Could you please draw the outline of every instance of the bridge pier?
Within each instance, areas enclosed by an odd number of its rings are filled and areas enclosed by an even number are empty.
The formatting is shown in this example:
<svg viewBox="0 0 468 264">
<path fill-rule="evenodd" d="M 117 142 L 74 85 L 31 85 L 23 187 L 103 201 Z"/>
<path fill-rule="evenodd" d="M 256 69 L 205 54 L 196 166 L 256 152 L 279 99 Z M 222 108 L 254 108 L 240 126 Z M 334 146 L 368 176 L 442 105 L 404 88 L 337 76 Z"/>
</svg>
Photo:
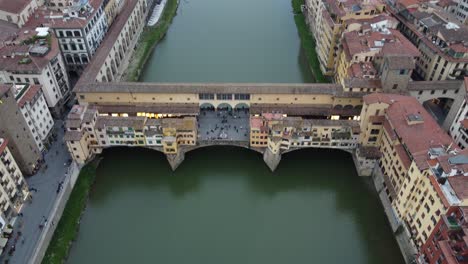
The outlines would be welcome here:
<svg viewBox="0 0 468 264">
<path fill-rule="evenodd" d="M 178 154 L 166 154 L 166 157 L 170 165 L 172 170 L 175 171 L 182 162 L 184 161 L 185 157 L 185 151 L 179 149 L 177 153 Z"/>
<path fill-rule="evenodd" d="M 266 148 L 263 154 L 263 157 L 264 161 L 268 167 L 269 167 L 272 172 L 275 171 L 281 160 L 281 154 L 273 154 L 269 148 Z"/>
</svg>

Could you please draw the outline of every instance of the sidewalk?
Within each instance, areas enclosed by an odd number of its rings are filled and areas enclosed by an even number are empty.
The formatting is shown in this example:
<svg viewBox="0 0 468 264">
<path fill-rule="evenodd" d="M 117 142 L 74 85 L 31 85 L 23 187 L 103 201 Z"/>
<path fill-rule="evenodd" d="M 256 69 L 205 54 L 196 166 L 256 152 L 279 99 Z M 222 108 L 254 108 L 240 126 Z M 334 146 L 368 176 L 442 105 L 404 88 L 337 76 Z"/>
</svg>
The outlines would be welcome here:
<svg viewBox="0 0 468 264">
<path fill-rule="evenodd" d="M 56 127 L 57 141 L 54 142 L 44 158 L 45 162 L 39 172 L 32 176 L 26 179 L 29 187 L 37 189 L 37 192 L 31 190 L 31 194 L 33 198 L 32 203 L 26 202 L 22 209 L 23 217 L 17 217 L 14 226 L 14 233 L 12 237 L 16 236 L 19 230 L 22 234 L 15 247 L 16 249 L 12 256 L 8 256 L 8 251 L 13 244 L 14 239 L 10 239 L 8 244 L 4 253 L 0 258 L 0 263 L 19 264 L 24 264 L 28 262 L 37 246 L 41 234 L 45 228 L 39 228 L 40 225 L 58 224 L 49 221 L 51 212 L 58 196 L 57 190 L 59 183 L 64 181 L 68 168 L 68 161 L 70 157 L 65 145 L 62 144 L 63 132 L 61 126 L 63 121 L 56 121 Z"/>
</svg>

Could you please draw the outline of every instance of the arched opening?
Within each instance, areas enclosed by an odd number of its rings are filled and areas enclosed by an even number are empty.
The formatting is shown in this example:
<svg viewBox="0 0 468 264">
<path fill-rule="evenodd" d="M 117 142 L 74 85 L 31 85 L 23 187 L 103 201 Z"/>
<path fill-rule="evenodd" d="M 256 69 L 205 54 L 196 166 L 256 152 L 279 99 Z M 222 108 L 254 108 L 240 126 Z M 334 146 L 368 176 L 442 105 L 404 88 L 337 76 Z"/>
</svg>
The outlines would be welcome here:
<svg viewBox="0 0 468 264">
<path fill-rule="evenodd" d="M 248 105 L 245 103 L 240 103 L 236 105 L 235 105 L 234 109 L 237 110 L 247 110 L 249 109 L 249 105 Z"/>
<path fill-rule="evenodd" d="M 429 100 L 428 100 L 423 103 L 424 108 L 429 112 L 438 123 L 439 125 L 443 124 L 447 116 L 450 111 L 453 104 L 454 100 L 449 98 L 434 98 Z"/>
<path fill-rule="evenodd" d="M 202 103 L 204 104 L 200 105 L 200 108 L 203 112 L 203 110 L 206 111 L 214 111 L 215 109 L 214 105 L 210 103 Z"/>
<path fill-rule="evenodd" d="M 339 105 L 335 105 L 334 108 L 334 109 L 339 110 L 343 109 L 343 106 L 338 104 Z"/>
<path fill-rule="evenodd" d="M 232 111 L 232 106 L 230 104 L 226 103 L 222 103 L 218 105 L 217 110 L 222 111 Z"/>
<path fill-rule="evenodd" d="M 107 79 L 109 82 L 113 80 L 113 78 L 110 68 L 108 67 L 107 69 L 106 67 L 106 71 Z"/>
<path fill-rule="evenodd" d="M 355 107 L 352 105 L 346 105 L 342 108 L 345 110 L 351 110 Z"/>
<path fill-rule="evenodd" d="M 77 64 L 82 64 L 80 57 L 78 54 L 74 54 L 73 56 L 74 60 L 74 63 Z"/>
</svg>

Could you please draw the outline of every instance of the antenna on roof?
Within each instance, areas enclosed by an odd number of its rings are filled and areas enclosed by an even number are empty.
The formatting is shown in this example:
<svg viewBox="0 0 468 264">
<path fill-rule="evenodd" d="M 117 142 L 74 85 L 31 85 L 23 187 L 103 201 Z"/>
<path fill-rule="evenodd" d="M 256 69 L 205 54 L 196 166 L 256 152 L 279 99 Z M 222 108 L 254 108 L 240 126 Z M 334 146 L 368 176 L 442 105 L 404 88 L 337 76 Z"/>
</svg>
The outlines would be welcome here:
<svg viewBox="0 0 468 264">
<path fill-rule="evenodd" d="M 453 144 L 453 143 L 452 141 L 448 147 L 447 146 L 446 152 L 450 152 L 449 151 Z"/>
</svg>

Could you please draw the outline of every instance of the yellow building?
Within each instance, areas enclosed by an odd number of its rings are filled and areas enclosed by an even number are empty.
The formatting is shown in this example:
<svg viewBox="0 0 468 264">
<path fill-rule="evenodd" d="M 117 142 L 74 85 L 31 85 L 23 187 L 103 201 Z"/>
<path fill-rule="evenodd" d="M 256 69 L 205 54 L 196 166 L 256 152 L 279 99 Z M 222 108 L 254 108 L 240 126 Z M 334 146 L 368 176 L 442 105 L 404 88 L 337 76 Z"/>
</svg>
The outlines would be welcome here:
<svg viewBox="0 0 468 264">
<path fill-rule="evenodd" d="M 260 116 L 251 116 L 251 126 L 250 143 L 252 147 L 268 148 L 273 154 L 278 154 L 295 148 L 312 147 L 351 149 L 356 148 L 360 130 L 358 122 L 353 120 L 308 119 L 300 117 L 292 117 L 279 113 L 264 113 Z"/>
<path fill-rule="evenodd" d="M 349 0 L 345 1 L 319 0 L 307 0 L 306 5 L 308 12 L 308 20 L 311 25 L 311 29 L 316 40 L 316 50 L 322 72 L 327 75 L 333 76 L 336 69 L 336 65 L 340 52 L 340 45 L 342 33 L 347 31 L 349 24 L 359 20 L 368 20 L 373 18 L 385 11 L 385 5 L 383 1 L 375 0 L 358 2 Z"/>
<path fill-rule="evenodd" d="M 252 116 L 250 119 L 250 146 L 253 147 L 266 147 L 268 143 L 268 128 L 263 118 L 264 117 L 256 116 Z"/>
<path fill-rule="evenodd" d="M 432 117 L 415 98 L 407 96 L 383 94 L 372 94 L 364 97 L 364 104 L 361 115 L 361 128 L 360 143 L 364 146 L 378 146 L 382 155 L 379 160 L 379 166 L 383 174 L 387 194 L 396 215 L 403 225 L 411 234 L 414 245 L 418 247 L 423 245 L 431 233 L 441 214 L 444 214 L 447 208 L 452 205 L 466 204 L 463 189 L 449 182 L 458 180 L 457 175 L 468 175 L 468 166 L 461 170 L 464 161 L 452 161 L 458 169 L 453 171 L 449 168 L 447 160 L 464 157 L 458 150 L 453 148 L 452 140 L 438 125 Z M 442 166 L 446 174 L 441 173 Z"/>
<path fill-rule="evenodd" d="M 197 121 L 195 117 L 162 118 L 159 123 L 145 116 L 114 115 L 102 114 L 97 109 L 87 107 L 89 106 L 75 105 L 69 115 L 66 124 L 67 130 L 65 134 L 64 139 L 73 158 L 78 164 L 83 164 L 89 160 L 96 154 L 101 153 L 104 148 L 115 146 L 126 146 L 130 147 L 134 146 L 158 148 L 162 146 L 162 151 L 166 154 L 173 154 L 177 153 L 180 146 L 185 145 L 196 145 L 197 139 Z"/>
</svg>

